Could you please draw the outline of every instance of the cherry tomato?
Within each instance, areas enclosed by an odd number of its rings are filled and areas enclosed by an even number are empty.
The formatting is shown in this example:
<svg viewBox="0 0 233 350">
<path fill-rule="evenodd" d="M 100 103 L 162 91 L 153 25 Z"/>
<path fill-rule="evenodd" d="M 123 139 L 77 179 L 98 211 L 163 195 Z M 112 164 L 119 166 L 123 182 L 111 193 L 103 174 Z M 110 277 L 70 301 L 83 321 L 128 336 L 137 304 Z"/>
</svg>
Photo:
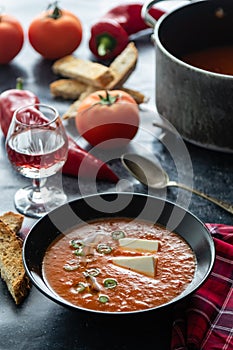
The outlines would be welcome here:
<svg viewBox="0 0 233 350">
<path fill-rule="evenodd" d="M 23 29 L 20 23 L 17 19 L 10 15 L 5 14 L 1 14 L 0 17 L 0 64 L 6 64 L 10 62 L 20 51 L 22 48 L 24 41 L 24 34 Z"/>
<path fill-rule="evenodd" d="M 62 10 L 58 8 L 55 1 L 54 8 L 46 10 L 40 14 L 35 18 L 31 21 L 28 31 L 28 36 L 30 43 L 35 50 L 45 58 L 51 60 L 60 58 L 70 54 L 74 52 L 79 46 L 82 40 L 82 25 L 78 17 L 72 13 L 66 10 Z"/>
<path fill-rule="evenodd" d="M 91 94 L 82 101 L 79 106 L 77 111 L 77 115 L 75 119 L 76 127 L 80 135 L 86 139 L 92 146 L 96 146 L 103 148 L 122 147 L 131 141 L 135 136 L 138 130 L 140 121 L 138 105 L 132 97 L 126 92 L 119 90 L 113 90 L 109 91 L 100 90 Z"/>
</svg>

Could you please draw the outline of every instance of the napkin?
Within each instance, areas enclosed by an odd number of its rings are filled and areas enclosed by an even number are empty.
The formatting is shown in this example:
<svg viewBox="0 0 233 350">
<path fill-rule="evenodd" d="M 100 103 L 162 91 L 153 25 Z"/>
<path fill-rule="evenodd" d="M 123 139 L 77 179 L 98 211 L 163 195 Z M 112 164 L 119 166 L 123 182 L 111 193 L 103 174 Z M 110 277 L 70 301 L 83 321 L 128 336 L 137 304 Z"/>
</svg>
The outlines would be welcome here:
<svg viewBox="0 0 233 350">
<path fill-rule="evenodd" d="M 185 303 L 178 305 L 175 310 L 172 328 L 172 333 L 171 350 L 233 350 L 233 226 L 221 224 L 205 224 L 212 234 L 215 245 L 216 253 L 215 262 L 211 273 L 205 282 Z"/>
</svg>

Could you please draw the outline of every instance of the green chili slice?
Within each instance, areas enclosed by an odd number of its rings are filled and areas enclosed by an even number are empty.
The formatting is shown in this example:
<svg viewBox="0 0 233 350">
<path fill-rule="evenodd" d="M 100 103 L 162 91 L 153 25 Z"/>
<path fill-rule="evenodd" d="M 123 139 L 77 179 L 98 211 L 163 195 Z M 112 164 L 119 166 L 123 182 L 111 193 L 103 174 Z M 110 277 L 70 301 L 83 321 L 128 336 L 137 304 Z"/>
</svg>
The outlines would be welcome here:
<svg viewBox="0 0 233 350">
<path fill-rule="evenodd" d="M 95 277 L 99 275 L 100 273 L 100 269 L 96 268 L 89 268 L 91 269 L 87 269 L 84 273 L 86 275 L 92 276 Z"/>
<path fill-rule="evenodd" d="M 119 231 L 114 231 L 111 233 L 112 237 L 114 240 L 118 240 L 125 237 L 125 235 L 124 231 L 123 231 L 117 230 Z"/>
<path fill-rule="evenodd" d="M 69 271 L 73 271 L 79 268 L 79 264 L 75 264 L 71 265 L 70 264 L 66 264 L 63 266 L 64 270 Z"/>
<path fill-rule="evenodd" d="M 104 244 L 98 244 L 97 249 L 98 252 L 104 254 L 110 254 L 112 252 L 112 248 L 108 245 Z"/>
<path fill-rule="evenodd" d="M 81 282 L 80 282 L 75 286 L 75 290 L 79 293 L 83 292 L 86 288 L 86 287 L 85 283 Z"/>
<path fill-rule="evenodd" d="M 117 280 L 110 278 L 108 278 L 104 280 L 104 287 L 111 289 L 111 288 L 115 288 L 117 285 Z"/>
<path fill-rule="evenodd" d="M 84 256 L 85 255 L 84 252 L 83 247 L 80 247 L 74 251 L 74 254 L 77 256 Z"/>
<path fill-rule="evenodd" d="M 104 304 L 108 302 L 109 300 L 108 296 L 102 294 L 100 295 L 99 296 L 99 300 L 98 298 L 99 302 L 100 302 Z"/>
<path fill-rule="evenodd" d="M 70 244 L 71 246 L 76 249 L 82 248 L 84 245 L 82 241 L 78 240 L 74 240 L 76 239 L 72 240 L 71 239 Z"/>
</svg>

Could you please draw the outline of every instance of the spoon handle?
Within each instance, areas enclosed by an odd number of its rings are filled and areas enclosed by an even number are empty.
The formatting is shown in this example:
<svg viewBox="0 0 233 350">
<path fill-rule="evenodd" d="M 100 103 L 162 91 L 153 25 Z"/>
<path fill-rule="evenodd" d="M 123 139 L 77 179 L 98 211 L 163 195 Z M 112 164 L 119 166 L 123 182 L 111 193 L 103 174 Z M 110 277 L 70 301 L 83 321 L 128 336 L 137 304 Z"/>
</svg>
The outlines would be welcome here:
<svg viewBox="0 0 233 350">
<path fill-rule="evenodd" d="M 191 192 L 208 200 L 219 206 L 227 211 L 232 214 L 233 214 L 233 205 L 217 199 L 205 194 L 205 193 L 199 191 L 191 188 L 183 184 L 178 183 L 174 181 L 169 181 L 167 185 L 168 186 L 178 187 Z"/>
</svg>

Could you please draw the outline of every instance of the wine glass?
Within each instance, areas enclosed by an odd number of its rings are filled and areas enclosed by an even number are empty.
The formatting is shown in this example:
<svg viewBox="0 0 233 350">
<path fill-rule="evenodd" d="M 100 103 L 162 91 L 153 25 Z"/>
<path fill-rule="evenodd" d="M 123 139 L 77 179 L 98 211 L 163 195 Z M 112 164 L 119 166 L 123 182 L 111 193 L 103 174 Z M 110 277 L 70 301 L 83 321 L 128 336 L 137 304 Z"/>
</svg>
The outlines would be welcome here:
<svg viewBox="0 0 233 350">
<path fill-rule="evenodd" d="M 32 185 L 18 190 L 15 195 L 14 200 L 15 206 L 18 211 L 26 216 L 38 218 L 60 205 L 66 202 L 67 198 L 62 188 L 52 186 L 48 187 L 45 185 L 47 178 L 57 173 L 62 167 L 67 159 L 68 147 L 68 138 L 64 127 L 56 109 L 48 105 L 39 103 L 21 107 L 16 110 L 13 116 L 6 139 L 6 149 L 9 160 L 15 169 L 24 176 L 32 179 Z"/>
</svg>

